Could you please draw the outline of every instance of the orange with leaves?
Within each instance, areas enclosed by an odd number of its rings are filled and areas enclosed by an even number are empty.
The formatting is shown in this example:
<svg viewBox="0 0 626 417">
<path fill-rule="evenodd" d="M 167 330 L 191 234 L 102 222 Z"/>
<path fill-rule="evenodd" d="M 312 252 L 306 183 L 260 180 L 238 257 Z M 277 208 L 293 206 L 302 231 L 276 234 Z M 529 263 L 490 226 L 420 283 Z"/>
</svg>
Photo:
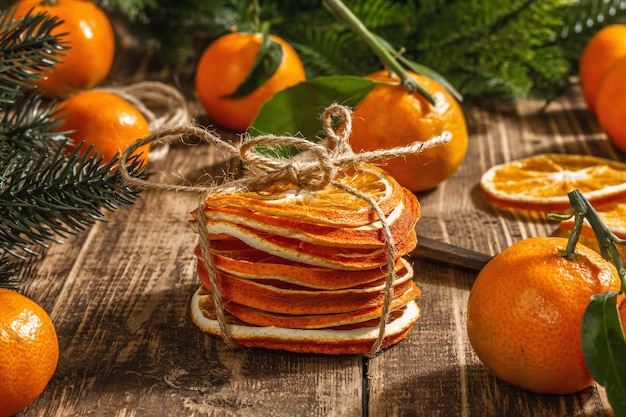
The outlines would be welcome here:
<svg viewBox="0 0 626 417">
<path fill-rule="evenodd" d="M 92 1 L 76 0 L 19 0 L 15 6 L 15 18 L 20 18 L 24 16 L 32 9 L 33 13 L 45 13 L 63 20 L 61 24 L 52 31 L 53 35 L 62 35 L 59 40 L 69 47 L 60 58 L 61 62 L 48 72 L 41 73 L 43 79 L 34 83 L 48 98 L 61 98 L 66 97 L 78 91 L 91 88 L 101 83 L 108 75 L 112 67 L 115 51 L 115 42 L 114 33 L 108 16 Z"/>
<path fill-rule="evenodd" d="M 267 80 L 247 94 L 236 97 L 232 95 L 244 81 L 252 68 L 262 43 L 263 37 L 261 33 L 248 33 L 234 32 L 222 36 L 209 45 L 201 56 L 196 69 L 195 84 L 199 99 L 210 118 L 222 127 L 239 132 L 245 131 L 252 123 L 263 103 L 279 91 L 305 80 L 306 76 L 303 65 L 296 51 L 280 37 L 273 35 L 269 38 L 280 46 L 282 57 L 276 70 Z"/>
<path fill-rule="evenodd" d="M 368 75 L 368 78 L 385 84 L 376 85 L 354 109 L 350 142 L 351 146 L 355 152 L 385 149 L 407 145 L 416 141 L 425 141 L 448 131 L 453 135 L 449 143 L 436 146 L 417 155 L 392 159 L 384 167 L 401 185 L 413 192 L 425 191 L 434 188 L 456 171 L 466 155 L 468 143 L 468 133 L 465 119 L 461 106 L 451 94 L 439 83 L 424 76 L 409 72 L 422 88 L 432 95 L 436 102 L 435 107 L 417 92 L 410 94 L 399 84 L 399 78 L 389 75 L 387 71 L 381 71 Z"/>
<path fill-rule="evenodd" d="M 6 289 L 0 289 L 0 417 L 10 417 L 22 410 L 36 399 L 44 390 L 56 369 L 59 353 L 58 340 L 54 326 L 50 318 L 43 308 L 30 299 L 14 291 Z"/>
<path fill-rule="evenodd" d="M 613 264 L 605 260 L 596 252 L 580 244 L 576 246 L 577 256 L 573 259 L 562 255 L 568 239 L 559 237 L 534 237 L 517 242 L 492 259 L 479 274 L 470 292 L 467 314 L 467 331 L 473 349 L 482 362 L 497 376 L 503 380 L 522 388 L 539 393 L 567 394 L 580 391 L 592 384 L 593 380 L 587 369 L 581 347 L 582 318 L 592 295 L 609 290 L 619 291 L 620 279 Z"/>
<path fill-rule="evenodd" d="M 579 77 L 584 97 L 591 111 L 598 114 L 599 112 L 596 106 L 597 96 L 602 78 L 608 69 L 620 58 L 626 55 L 626 25 L 622 24 L 613 24 L 605 27 L 596 33 L 588 42 L 583 50 L 579 63 Z"/>
<path fill-rule="evenodd" d="M 65 133 L 73 140 L 73 144 L 67 148 L 69 152 L 84 141 L 81 150 L 86 151 L 89 145 L 93 146 L 93 150 L 106 162 L 110 160 L 115 156 L 119 157 L 124 150 L 136 140 L 149 135 L 149 125 L 142 113 L 121 97 L 111 92 L 96 90 L 86 90 L 58 104 L 58 119 L 62 122 L 56 131 Z M 150 146 L 146 145 L 141 147 L 134 153 L 142 162 L 147 162 Z"/>
</svg>

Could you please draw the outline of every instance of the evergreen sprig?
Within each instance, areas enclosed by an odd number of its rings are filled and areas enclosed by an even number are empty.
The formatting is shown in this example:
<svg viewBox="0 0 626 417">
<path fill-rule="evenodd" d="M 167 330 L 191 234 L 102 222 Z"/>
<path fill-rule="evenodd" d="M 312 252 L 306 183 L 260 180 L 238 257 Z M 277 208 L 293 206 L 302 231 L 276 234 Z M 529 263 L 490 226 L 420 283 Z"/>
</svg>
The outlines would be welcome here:
<svg viewBox="0 0 626 417">
<path fill-rule="evenodd" d="M 14 19 L 14 11 L 9 9 L 0 15 L 0 75 L 0 104 L 12 104 L 17 97 L 24 95 L 24 90 L 31 86 L 27 83 L 40 77 L 40 73 L 48 70 L 58 63 L 68 46 L 59 40 L 59 36 L 53 36 L 52 32 L 61 22 L 58 18 L 49 16 L 44 13 L 30 13 L 20 19 Z"/>
<path fill-rule="evenodd" d="M 54 67 L 66 48 L 60 41 L 62 34 L 52 36 L 52 31 L 60 21 L 45 14 L 30 14 L 21 19 L 15 19 L 10 9 L 0 14 L 0 287 L 14 287 L 18 285 L 17 277 L 22 265 L 36 250 L 60 242 L 60 238 L 81 232 L 104 216 L 105 212 L 128 207 L 134 203 L 139 193 L 125 186 L 119 174 L 115 169 L 117 158 L 105 163 L 94 153 L 79 146 L 70 154 L 65 150 L 70 139 L 54 130 L 58 128 L 56 102 L 43 100 L 30 83 L 39 79 L 42 72 Z M 145 176 L 145 170 L 138 160 L 130 160 L 131 176 Z"/>
<path fill-rule="evenodd" d="M 570 76 L 577 72 L 578 59 L 585 43 L 600 28 L 612 23 L 626 23 L 626 0 L 487 0 L 479 2 L 471 0 L 411 0 L 403 2 L 392 0 L 344 0 L 346 4 L 373 33 L 387 40 L 396 50 L 403 51 L 406 57 L 440 73 L 467 99 L 485 98 L 505 100 L 530 97 L 551 98 L 569 86 Z M 297 2 L 266 0 L 261 2 L 261 20 L 272 22 L 272 32 L 281 36 L 294 45 L 303 59 L 309 78 L 324 75 L 363 75 L 380 69 L 380 63 L 360 40 L 323 8 L 321 0 L 304 0 Z M 186 61 L 179 60 L 174 65 L 194 63 L 202 49 L 214 38 L 234 27 L 245 30 L 251 27 L 250 0 L 221 0 L 209 2 L 210 6 L 198 7 L 197 0 L 169 0 L 145 15 L 140 24 L 130 25 L 145 39 L 156 39 L 163 47 L 155 52 L 162 55 L 167 62 L 173 51 L 185 48 Z M 107 4 L 114 9 L 118 3 L 141 3 L 148 0 L 107 0 Z M 171 1 L 176 2 L 176 14 L 171 9 Z M 164 25 L 179 29 L 163 30 Z M 181 27 L 189 33 L 180 35 Z"/>
<path fill-rule="evenodd" d="M 54 154 L 42 154 L 37 157 L 24 156 L 23 152 L 18 149 L 0 159 L 0 220 L 0 248 L 5 252 L 19 257 L 22 250 L 28 251 L 32 243 L 46 247 L 50 242 L 58 242 L 56 236 L 66 236 L 66 234 L 80 232 L 104 215 L 103 209 L 111 211 L 121 207 L 128 208 L 139 194 L 123 185 L 119 174 L 111 172 L 117 161 L 116 158 L 105 164 L 96 156 L 89 156 L 89 149 L 82 153 L 81 146 L 68 155 L 64 151 L 63 147 L 58 147 Z M 135 160 L 131 165 L 131 171 L 136 175 L 141 175 L 143 169 Z"/>
</svg>

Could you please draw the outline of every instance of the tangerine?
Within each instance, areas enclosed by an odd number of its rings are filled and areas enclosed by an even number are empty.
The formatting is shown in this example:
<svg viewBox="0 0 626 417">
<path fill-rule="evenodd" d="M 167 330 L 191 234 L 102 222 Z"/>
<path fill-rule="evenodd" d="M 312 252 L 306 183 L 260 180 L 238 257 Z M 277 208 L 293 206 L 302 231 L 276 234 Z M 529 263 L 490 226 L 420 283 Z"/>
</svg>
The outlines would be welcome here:
<svg viewBox="0 0 626 417">
<path fill-rule="evenodd" d="M 101 83 L 108 75 L 112 67 L 115 51 L 115 37 L 109 18 L 96 4 L 90 1 L 76 0 L 21 0 L 16 3 L 15 12 L 15 19 L 25 16 L 32 8 L 33 13 L 46 13 L 63 21 L 50 34 L 57 36 L 63 34 L 59 41 L 66 42 L 69 49 L 64 51 L 60 61 L 54 68 L 39 74 L 44 78 L 33 83 L 41 90 L 43 95 L 49 98 L 64 98 L 78 91 L 91 88 Z"/>
<path fill-rule="evenodd" d="M 626 125 L 624 122 L 626 119 L 626 85 L 623 83 L 626 76 L 626 54 L 623 57 L 618 59 L 606 72 L 603 77 L 598 88 L 596 100 L 597 117 L 599 124 L 610 140 L 620 151 L 626 152 Z"/>
<path fill-rule="evenodd" d="M 262 104 L 276 93 L 286 88 L 294 85 L 306 79 L 304 67 L 296 51 L 284 39 L 271 34 L 271 39 L 282 47 L 282 59 L 274 74 L 265 82 L 249 94 L 242 97 L 229 97 L 242 83 L 250 71 L 257 56 L 263 38 L 261 33 L 250 33 L 234 32 L 222 36 L 210 44 L 202 54 L 196 69 L 195 86 L 200 101 L 210 118 L 216 123 L 224 127 L 238 132 L 245 131 L 252 123 Z"/>
<path fill-rule="evenodd" d="M 581 391 L 593 383 L 584 361 L 581 344 L 582 318 L 592 295 L 609 290 L 618 291 L 620 287 L 620 279 L 615 267 L 594 251 L 580 244 L 575 247 L 577 255 L 574 260 L 562 255 L 562 250 L 567 246 L 567 239 L 559 237 L 533 237 L 517 242 L 493 258 L 478 275 L 469 295 L 467 315 L 467 331 L 470 342 L 477 356 L 497 377 L 516 386 L 539 393 L 567 394 Z"/>
<path fill-rule="evenodd" d="M 594 113 L 598 113 L 596 103 L 599 86 L 602 78 L 607 70 L 621 57 L 626 55 L 626 24 L 613 24 L 605 27 L 594 34 L 584 47 L 579 63 L 579 76 L 583 95 L 590 110 Z"/>
<path fill-rule="evenodd" d="M 387 71 L 383 70 L 366 76 L 371 79 L 383 83 L 395 83 L 376 85 L 356 106 L 353 113 L 350 142 L 354 152 L 384 149 L 407 145 L 416 141 L 425 141 L 448 131 L 453 135 L 449 143 L 436 146 L 417 155 L 395 158 L 389 161 L 385 168 L 401 185 L 413 192 L 418 192 L 433 189 L 454 172 L 464 159 L 468 145 L 468 134 L 466 122 L 461 106 L 455 99 L 441 84 L 427 77 L 412 72 L 408 73 L 428 92 L 435 98 L 436 106 L 431 105 L 420 93 L 409 94 L 399 83 L 399 77 L 389 75 Z"/>
<path fill-rule="evenodd" d="M 104 162 L 110 161 L 115 155 L 119 156 L 131 144 L 136 140 L 149 135 L 149 125 L 144 115 L 126 100 L 111 92 L 96 90 L 88 90 L 79 93 L 59 103 L 58 108 L 58 117 L 62 124 L 55 130 L 65 133 L 73 140 L 73 144 L 68 146 L 68 151 L 72 151 L 77 146 L 84 141 L 82 150 L 86 151 L 89 145 L 93 146 L 92 153 L 97 152 L 98 156 L 103 158 Z M 133 155 L 137 155 L 141 161 L 147 162 L 150 146 L 146 145 L 139 148 Z"/>
<path fill-rule="evenodd" d="M 7 417 L 12 416 L 26 407 L 36 399 L 43 391 L 57 368 L 59 352 L 58 340 L 53 322 L 43 308 L 32 300 L 14 291 L 6 289 L 0 289 L 0 417 Z"/>
</svg>

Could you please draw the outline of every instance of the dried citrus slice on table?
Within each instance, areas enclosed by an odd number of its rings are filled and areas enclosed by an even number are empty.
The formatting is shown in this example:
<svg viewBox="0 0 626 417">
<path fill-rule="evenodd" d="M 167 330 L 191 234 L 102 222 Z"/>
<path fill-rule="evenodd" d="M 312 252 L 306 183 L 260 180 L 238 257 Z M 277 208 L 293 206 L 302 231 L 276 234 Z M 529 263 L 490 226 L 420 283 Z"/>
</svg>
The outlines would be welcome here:
<svg viewBox="0 0 626 417">
<path fill-rule="evenodd" d="M 626 197 L 626 164 L 618 161 L 587 155 L 555 154 L 541 154 L 508 162 L 494 166 L 485 172 L 479 183 L 489 199 L 496 204 L 514 208 L 548 211 L 568 211 L 570 206 L 567 193 L 575 189 L 580 190 L 592 205 L 611 203 Z"/>
</svg>

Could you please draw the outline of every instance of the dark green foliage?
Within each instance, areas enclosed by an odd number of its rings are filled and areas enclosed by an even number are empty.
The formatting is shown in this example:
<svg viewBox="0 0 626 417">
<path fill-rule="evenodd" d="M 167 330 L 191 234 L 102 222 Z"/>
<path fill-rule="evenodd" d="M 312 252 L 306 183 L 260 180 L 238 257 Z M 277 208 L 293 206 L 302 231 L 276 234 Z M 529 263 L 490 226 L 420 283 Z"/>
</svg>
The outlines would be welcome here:
<svg viewBox="0 0 626 417">
<path fill-rule="evenodd" d="M 505 100 L 526 97 L 550 98 L 568 86 L 569 76 L 576 73 L 578 59 L 585 43 L 599 28 L 612 23 L 626 23 L 626 0 L 514 0 L 510 1 L 436 0 L 397 1 L 393 0 L 344 0 L 346 4 L 372 32 L 382 37 L 412 60 L 431 68 L 442 74 L 466 97 L 491 98 Z M 339 23 L 322 5 L 321 0 L 290 2 L 269 0 L 260 2 L 260 20 L 272 22 L 272 32 L 283 37 L 295 46 L 303 59 L 309 77 L 324 75 L 363 75 L 381 68 L 377 59 L 353 33 Z M 159 3 L 160 20 L 181 28 L 182 21 L 194 22 L 204 36 L 203 42 L 187 50 L 189 60 L 198 55 L 210 40 L 233 27 L 252 30 L 256 24 L 253 0 L 229 0 L 202 2 L 205 6 L 202 10 L 194 0 L 177 0 L 175 13 L 167 1 Z M 180 48 L 188 44 L 184 38 L 159 28 L 151 35 L 163 42 L 172 35 L 175 40 L 167 45 Z M 147 0 L 107 0 L 111 7 L 124 3 L 146 4 Z"/>
<path fill-rule="evenodd" d="M 56 103 L 43 100 L 28 83 L 39 78 L 37 72 L 53 67 L 65 48 L 50 32 L 59 22 L 44 14 L 32 15 L 13 21 L 11 11 L 5 11 L 0 17 L 0 287 L 16 287 L 21 262 L 36 252 L 36 246 L 45 247 L 68 234 L 80 232 L 104 215 L 104 211 L 132 205 L 138 193 L 125 187 L 119 174 L 111 169 L 117 161 L 101 164 L 97 157 L 90 157 L 76 153 L 66 154 L 64 148 L 68 140 L 64 135 L 53 132 L 57 125 L 54 119 Z M 135 176 L 143 175 L 143 169 L 134 160 L 130 169 Z"/>
<path fill-rule="evenodd" d="M 59 20 L 55 18 L 49 18 L 45 13 L 29 14 L 22 19 L 14 20 L 13 14 L 10 10 L 0 15 L 0 48 L 2 59 L 0 63 L 0 103 L 12 103 L 16 97 L 23 95 L 23 89 L 28 86 L 27 81 L 39 77 L 31 71 L 45 71 L 56 64 L 66 48 L 63 44 L 59 43 L 57 37 L 51 35 L 51 31 L 59 24 Z"/>
</svg>

